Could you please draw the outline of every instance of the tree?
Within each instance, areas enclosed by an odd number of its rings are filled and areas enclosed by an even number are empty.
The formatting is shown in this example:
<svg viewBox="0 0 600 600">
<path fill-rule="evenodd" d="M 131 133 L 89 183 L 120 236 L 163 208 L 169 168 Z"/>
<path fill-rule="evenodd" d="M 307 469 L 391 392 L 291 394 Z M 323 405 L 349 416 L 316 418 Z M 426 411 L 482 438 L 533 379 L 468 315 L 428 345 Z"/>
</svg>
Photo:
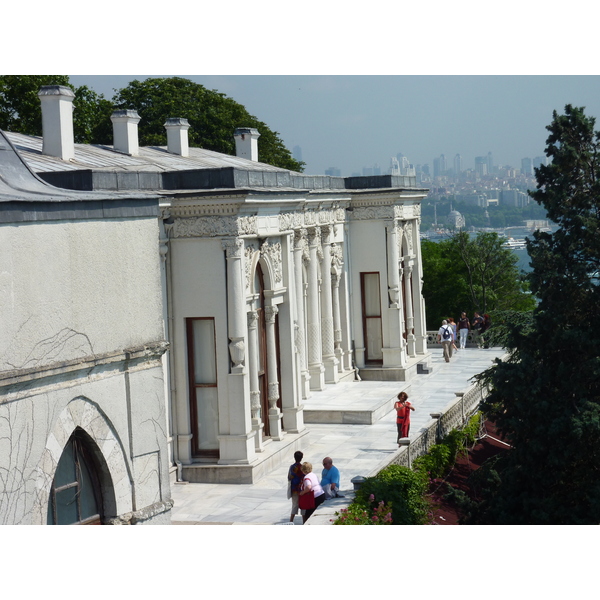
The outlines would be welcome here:
<svg viewBox="0 0 600 600">
<path fill-rule="evenodd" d="M 0 129 L 35 136 L 42 136 L 42 128 L 41 106 L 38 94 L 41 87 L 47 85 L 69 85 L 69 76 L 53 75 L 32 75 L 28 76 L 10 75 L 0 76 Z"/>
<path fill-rule="evenodd" d="M 238 127 L 252 127 L 258 129 L 261 136 L 259 140 L 259 161 L 295 171 L 302 171 L 304 163 L 294 160 L 277 133 L 255 117 L 249 114 L 245 107 L 223 94 L 181 77 L 149 78 L 143 81 L 134 80 L 126 87 L 118 91 L 113 99 L 116 109 L 135 109 L 141 118 L 139 125 L 139 137 L 141 145 L 166 145 L 166 132 L 164 126 L 166 119 L 175 117 L 188 119 L 190 124 L 189 137 L 190 146 L 196 146 L 235 156 L 234 130 Z"/>
<path fill-rule="evenodd" d="M 535 299 L 528 293 L 526 280 L 516 266 L 518 259 L 511 250 L 503 247 L 501 238 L 495 233 L 479 233 L 474 239 L 465 232 L 460 232 L 446 240 L 436 243 L 425 240 L 422 243 L 423 275 L 423 292 L 427 309 L 427 321 L 429 329 L 437 329 L 442 319 L 452 316 L 456 319 L 463 310 L 471 315 L 474 311 L 491 313 L 494 321 L 494 312 L 507 310 L 522 311 L 532 310 L 535 305 Z"/>
<path fill-rule="evenodd" d="M 30 75 L 23 76 L 11 75 L 9 76 L 0 76 L 0 129 L 35 136 L 42 136 L 42 120 L 41 105 L 38 93 L 42 86 L 51 85 L 60 85 L 68 87 L 75 93 L 73 104 L 74 140 L 77 143 L 97 143 L 112 144 L 112 125 L 110 121 L 110 115 L 112 111 L 112 103 L 85 86 L 76 88 L 70 84 L 68 75 Z"/>
<path fill-rule="evenodd" d="M 586 116 L 583 109 L 567 105 L 563 116 L 554 111 L 545 154 L 552 159 L 551 164 L 536 169 L 537 189 L 529 195 L 544 207 L 559 229 L 553 234 L 536 232 L 528 247 L 532 265 L 531 290 L 540 299 L 528 329 L 510 328 L 508 345 L 514 350 L 507 360 L 499 361 L 480 377 L 491 386 L 491 393 L 482 407 L 513 447 L 498 460 L 495 469 L 501 478 L 498 486 L 483 499 L 471 522 L 507 524 L 597 524 L 600 520 L 600 360 L 598 356 L 600 329 L 597 324 L 600 307 L 600 288 L 598 280 L 600 265 L 600 133 L 594 131 L 595 119 Z"/>
</svg>

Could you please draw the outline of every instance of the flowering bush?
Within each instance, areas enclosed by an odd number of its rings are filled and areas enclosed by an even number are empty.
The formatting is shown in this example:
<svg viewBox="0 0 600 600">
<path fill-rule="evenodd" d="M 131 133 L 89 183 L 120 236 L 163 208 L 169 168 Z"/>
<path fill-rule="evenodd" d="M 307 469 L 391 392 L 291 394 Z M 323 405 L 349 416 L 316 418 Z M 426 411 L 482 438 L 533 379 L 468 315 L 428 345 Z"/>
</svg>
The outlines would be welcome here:
<svg viewBox="0 0 600 600">
<path fill-rule="evenodd" d="M 375 497 L 372 493 L 369 497 L 369 504 L 357 503 L 352 503 L 349 507 L 336 512 L 337 519 L 333 523 L 337 525 L 382 525 L 393 524 L 391 504 L 381 501 L 376 504 Z"/>
</svg>

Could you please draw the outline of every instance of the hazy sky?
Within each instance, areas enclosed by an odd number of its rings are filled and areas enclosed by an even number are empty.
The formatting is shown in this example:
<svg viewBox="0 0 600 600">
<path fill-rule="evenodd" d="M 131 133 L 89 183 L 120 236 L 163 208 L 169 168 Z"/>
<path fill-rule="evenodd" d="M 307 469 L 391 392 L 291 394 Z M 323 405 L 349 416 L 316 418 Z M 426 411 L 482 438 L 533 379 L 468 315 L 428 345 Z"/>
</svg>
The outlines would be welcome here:
<svg viewBox="0 0 600 600">
<path fill-rule="evenodd" d="M 461 153 L 465 168 L 474 167 L 474 157 L 492 152 L 495 164 L 520 167 L 521 158 L 542 155 L 553 110 L 562 111 L 566 103 L 586 107 L 588 114 L 600 117 L 600 76 L 332 76 L 197 76 L 181 75 L 212 89 L 216 89 L 244 105 L 249 112 L 278 132 L 289 149 L 300 145 L 307 173 L 322 174 L 329 167 L 339 167 L 345 176 L 377 163 L 385 173 L 392 157 L 401 152 L 414 164 L 432 164 L 433 158 L 444 153 L 450 166 L 456 153 Z M 111 99 L 114 88 L 124 87 L 132 79 L 141 79 L 146 76 L 106 76 L 70 76 L 74 85 L 86 85 Z"/>
</svg>

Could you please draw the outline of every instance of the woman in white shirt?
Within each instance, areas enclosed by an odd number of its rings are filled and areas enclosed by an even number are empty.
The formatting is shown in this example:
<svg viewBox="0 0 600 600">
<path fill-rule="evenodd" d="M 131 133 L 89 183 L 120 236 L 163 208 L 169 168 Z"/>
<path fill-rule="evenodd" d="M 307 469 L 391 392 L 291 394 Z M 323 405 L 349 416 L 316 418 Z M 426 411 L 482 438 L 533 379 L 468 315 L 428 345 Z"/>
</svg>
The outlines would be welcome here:
<svg viewBox="0 0 600 600">
<path fill-rule="evenodd" d="M 320 484 L 316 475 L 312 471 L 312 464 L 308 462 L 304 462 L 302 465 L 302 471 L 304 474 L 303 486 L 299 494 L 301 496 L 312 491 L 314 492 L 315 506 L 314 508 L 305 510 L 303 516 L 303 523 L 305 523 L 315 510 L 325 499 L 324 491 Z"/>
</svg>

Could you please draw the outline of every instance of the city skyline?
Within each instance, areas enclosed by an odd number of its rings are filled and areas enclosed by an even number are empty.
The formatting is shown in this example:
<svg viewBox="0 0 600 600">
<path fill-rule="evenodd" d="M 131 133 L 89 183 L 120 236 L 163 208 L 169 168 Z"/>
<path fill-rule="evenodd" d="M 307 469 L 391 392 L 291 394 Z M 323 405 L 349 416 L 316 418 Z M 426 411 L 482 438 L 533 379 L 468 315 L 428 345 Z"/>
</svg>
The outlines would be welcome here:
<svg viewBox="0 0 600 600">
<path fill-rule="evenodd" d="M 600 118 L 600 76 L 459 75 L 367 75 L 335 76 L 281 75 L 223 75 L 181 76 L 225 94 L 246 107 L 248 111 L 277 132 L 290 152 L 299 146 L 308 173 L 323 174 L 330 168 L 339 169 L 344 177 L 378 165 L 382 173 L 388 172 L 392 158 L 402 153 L 413 165 L 428 164 L 432 169 L 434 159 L 444 154 L 450 169 L 456 154 L 461 154 L 464 169 L 474 169 L 476 157 L 492 154 L 495 164 L 520 168 L 521 160 L 543 155 L 548 131 L 544 128 L 551 122 L 553 109 L 562 112 L 566 104 L 585 106 L 587 114 Z M 132 79 L 142 79 L 146 76 L 77 75 L 70 78 L 75 86 L 86 85 L 110 100 L 114 89 L 125 87 Z"/>
</svg>

